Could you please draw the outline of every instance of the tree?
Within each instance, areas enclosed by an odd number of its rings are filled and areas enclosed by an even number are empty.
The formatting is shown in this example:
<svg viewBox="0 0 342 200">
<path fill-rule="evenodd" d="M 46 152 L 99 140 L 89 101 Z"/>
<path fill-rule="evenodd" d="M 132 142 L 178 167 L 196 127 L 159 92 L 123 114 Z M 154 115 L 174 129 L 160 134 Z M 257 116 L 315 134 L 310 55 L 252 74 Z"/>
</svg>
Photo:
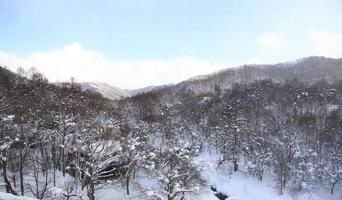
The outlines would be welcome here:
<svg viewBox="0 0 342 200">
<path fill-rule="evenodd" d="M 157 199 L 161 199 L 165 195 L 167 200 L 171 200 L 180 199 L 182 200 L 186 198 L 186 194 L 189 193 L 199 191 L 204 184 L 200 176 L 200 174 L 197 168 L 191 164 L 191 159 L 194 155 L 194 151 L 190 149 L 186 148 L 174 148 L 157 154 L 156 158 L 157 158 L 155 167 L 152 169 L 153 173 L 159 181 L 159 183 L 161 190 L 149 193 L 150 195 Z"/>
<path fill-rule="evenodd" d="M 130 135 L 126 137 L 121 139 L 122 152 L 122 156 L 124 160 L 124 165 L 122 168 L 125 173 L 125 178 L 126 182 L 125 187 L 126 185 L 126 192 L 128 196 L 130 193 L 129 189 L 130 181 L 131 178 L 135 178 L 135 174 L 138 169 L 138 168 L 142 168 L 143 165 L 144 167 L 145 162 L 151 151 L 151 147 L 145 143 L 147 143 L 147 138 L 142 135 L 131 133 Z"/>
<path fill-rule="evenodd" d="M 335 194 L 334 193 L 334 189 L 337 183 L 341 181 L 342 179 L 342 170 L 332 173 L 330 172 L 327 172 L 329 176 L 331 184 L 331 195 Z"/>
<path fill-rule="evenodd" d="M 0 165 L 2 169 L 2 173 L 5 184 L 6 190 L 7 193 L 11 193 L 15 195 L 18 195 L 16 191 L 13 189 L 11 184 L 8 178 L 7 169 L 7 152 L 10 148 L 13 143 L 13 141 L 9 136 L 5 136 L 0 142 L 0 157 L 1 155 Z M 12 123 L 14 116 L 7 116 L 1 121 L 4 123 L 1 123 L 1 132 L 3 132 L 10 131 L 11 129 Z"/>
<path fill-rule="evenodd" d="M 18 67 L 17 70 L 16 69 L 18 75 L 22 77 L 25 77 L 26 76 L 26 72 L 22 67 Z"/>
<path fill-rule="evenodd" d="M 94 140 L 94 136 L 89 135 L 82 141 L 81 146 L 82 152 L 78 152 L 77 158 L 75 159 L 79 161 L 75 164 L 75 168 L 81 176 L 82 188 L 86 187 L 89 200 L 95 200 L 96 185 L 102 181 L 102 183 L 110 179 L 119 177 L 119 168 L 124 165 L 121 161 L 121 154 L 120 156 L 121 147 L 119 143 L 112 141 Z"/>
</svg>

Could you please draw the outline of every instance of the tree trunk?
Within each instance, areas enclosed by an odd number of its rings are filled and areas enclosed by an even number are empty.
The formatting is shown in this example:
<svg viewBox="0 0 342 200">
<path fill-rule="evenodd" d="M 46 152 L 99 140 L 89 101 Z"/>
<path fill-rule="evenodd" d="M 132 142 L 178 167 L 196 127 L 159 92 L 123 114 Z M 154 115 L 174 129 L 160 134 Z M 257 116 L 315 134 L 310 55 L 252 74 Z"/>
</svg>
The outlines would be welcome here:
<svg viewBox="0 0 342 200">
<path fill-rule="evenodd" d="M 6 156 L 5 158 L 6 153 L 4 152 L 2 152 L 1 160 L 1 164 L 3 173 L 3 178 L 6 185 L 6 192 L 8 193 L 12 193 L 14 195 L 18 195 L 13 189 L 9 180 L 8 181 L 7 172 L 7 165 Z"/>
<path fill-rule="evenodd" d="M 24 189 L 24 179 L 23 175 L 24 163 L 24 152 L 23 152 L 25 148 L 25 146 L 23 150 L 22 148 L 20 151 L 20 164 L 19 168 L 20 184 L 21 194 L 23 197 L 25 192 Z M 24 141 L 24 132 L 22 123 L 20 128 L 21 134 L 21 140 Z"/>
<path fill-rule="evenodd" d="M 332 185 L 331 190 L 331 194 L 332 196 L 334 192 L 334 188 L 335 186 L 338 181 L 335 181 Z"/>
<path fill-rule="evenodd" d="M 87 190 L 89 200 L 95 200 L 95 191 L 94 186 L 91 180 L 90 182 L 87 189 L 88 191 Z"/>
<path fill-rule="evenodd" d="M 53 170 L 53 184 L 55 188 L 56 186 L 56 170 L 55 165 L 54 163 Z"/>
<path fill-rule="evenodd" d="M 54 135 L 53 134 L 52 139 L 51 155 L 51 156 L 53 167 L 53 185 L 55 188 L 56 184 L 56 164 L 57 166 L 56 162 L 57 164 L 56 155 L 56 144 L 55 144 L 56 142 L 55 141 L 56 139 Z"/>
<path fill-rule="evenodd" d="M 263 177 L 263 170 L 264 172 L 263 167 L 260 171 L 259 177 L 259 181 L 262 181 Z"/>
<path fill-rule="evenodd" d="M 234 160 L 234 172 L 237 172 L 238 171 L 238 167 L 237 160 Z"/>
<path fill-rule="evenodd" d="M 65 177 L 65 140 L 66 132 L 66 128 L 65 126 L 67 125 L 64 125 L 63 135 L 62 142 L 63 147 L 62 150 L 62 167 L 63 177 Z"/>
<path fill-rule="evenodd" d="M 284 194 L 283 193 L 283 182 L 284 184 L 283 177 L 283 166 L 281 163 L 280 170 L 281 170 L 279 175 L 280 177 L 279 176 L 280 181 L 279 179 L 280 187 L 280 195 Z"/>
<path fill-rule="evenodd" d="M 128 196 L 130 193 L 129 186 L 130 176 L 129 178 L 129 174 L 127 171 L 126 178 L 126 192 Z"/>
<path fill-rule="evenodd" d="M 21 195 L 24 196 L 24 182 L 23 171 L 23 165 L 24 167 L 23 159 L 24 159 L 21 151 L 20 153 L 20 164 L 19 171 L 20 181 Z"/>
<path fill-rule="evenodd" d="M 14 172 L 12 177 L 13 185 L 16 189 L 17 186 L 16 181 L 16 176 Z"/>
</svg>

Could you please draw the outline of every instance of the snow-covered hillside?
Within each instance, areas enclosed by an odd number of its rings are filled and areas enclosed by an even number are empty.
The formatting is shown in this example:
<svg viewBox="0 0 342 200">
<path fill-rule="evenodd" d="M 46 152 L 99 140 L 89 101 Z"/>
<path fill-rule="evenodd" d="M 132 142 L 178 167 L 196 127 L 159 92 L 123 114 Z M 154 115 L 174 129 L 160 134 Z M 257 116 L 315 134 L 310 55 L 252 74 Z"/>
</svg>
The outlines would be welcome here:
<svg viewBox="0 0 342 200">
<path fill-rule="evenodd" d="M 131 92 L 128 90 L 121 89 L 110 85 L 105 83 L 91 82 L 84 82 L 79 84 L 81 84 L 81 87 L 84 92 L 85 91 L 97 92 L 99 93 L 104 97 L 109 99 L 116 100 L 127 97 L 131 96 Z"/>
<path fill-rule="evenodd" d="M 147 87 L 130 90 L 123 89 L 113 86 L 110 85 L 106 83 L 92 82 L 81 82 L 83 83 L 80 83 L 82 91 L 90 91 L 92 92 L 99 93 L 104 97 L 113 100 L 118 100 L 124 98 L 129 97 L 148 92 L 161 89 L 165 87 L 167 87 L 167 85 L 157 86 L 149 86 Z"/>
<path fill-rule="evenodd" d="M 244 65 L 235 67 L 233 66 L 205 75 L 201 75 L 190 78 L 170 88 L 169 93 L 185 90 L 190 90 L 198 94 L 213 92 L 216 87 L 223 89 L 231 88 L 236 83 L 251 83 L 260 80 L 271 80 L 275 82 L 284 82 L 287 80 L 297 79 L 303 82 L 314 82 L 324 80 L 331 83 L 339 79 L 342 75 L 342 59 L 335 59 L 315 56 L 303 58 L 292 62 L 287 62 L 276 64 L 260 64 Z"/>
</svg>

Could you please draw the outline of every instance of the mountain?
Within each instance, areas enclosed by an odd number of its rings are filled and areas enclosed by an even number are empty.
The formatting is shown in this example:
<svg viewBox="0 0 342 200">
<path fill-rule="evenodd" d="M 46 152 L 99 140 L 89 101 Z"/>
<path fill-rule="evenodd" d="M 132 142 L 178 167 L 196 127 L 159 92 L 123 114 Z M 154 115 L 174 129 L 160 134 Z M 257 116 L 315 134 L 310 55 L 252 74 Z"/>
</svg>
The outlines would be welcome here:
<svg viewBox="0 0 342 200">
<path fill-rule="evenodd" d="M 237 67 L 228 68 L 206 75 L 195 76 L 177 84 L 173 85 L 150 86 L 142 88 L 130 90 L 126 90 L 115 87 L 105 83 L 101 83 L 85 82 L 80 84 L 83 91 L 87 90 L 92 92 L 99 93 L 104 97 L 109 99 L 116 100 L 154 91 L 164 93 L 168 96 L 185 91 L 190 90 L 197 94 L 212 93 L 216 88 L 225 89 L 229 89 L 236 83 L 251 83 L 258 80 L 264 80 L 268 79 L 278 83 L 296 79 L 301 82 L 312 83 L 323 80 L 332 83 L 342 77 L 342 59 L 337 59 L 313 56 L 300 59 L 294 61 L 275 64 L 263 64 L 245 65 Z"/>
<path fill-rule="evenodd" d="M 8 114 L 13 115 L 24 115 L 29 118 L 32 115 L 31 111 L 41 112 L 41 115 L 47 111 L 51 113 L 57 112 L 78 113 L 85 115 L 94 111 L 101 110 L 107 103 L 109 101 L 96 93 L 83 92 L 78 84 L 64 83 L 52 84 L 47 81 L 42 74 L 37 73 L 30 78 L 24 77 L 10 71 L 0 66 L 0 115 L 4 115 Z"/>
<path fill-rule="evenodd" d="M 225 89 L 229 89 L 236 83 L 242 83 L 240 84 L 251 83 L 260 80 L 264 80 L 268 79 L 274 82 L 282 83 L 288 80 L 296 79 L 301 82 L 308 83 L 312 83 L 324 80 L 330 83 L 332 83 L 342 78 L 342 58 L 337 59 L 322 57 L 307 57 L 291 62 L 287 62 L 276 64 L 263 64 L 245 65 L 237 67 L 223 69 L 223 70 L 210 74 L 201 76 L 197 76 L 171 86 L 161 88 L 161 92 L 165 92 L 167 94 L 173 94 L 190 90 L 197 94 L 212 93 L 216 88 Z"/>
<path fill-rule="evenodd" d="M 130 90 L 123 89 L 116 87 L 110 85 L 106 83 L 92 82 L 82 82 L 80 84 L 82 91 L 87 91 L 100 94 L 104 97 L 108 99 L 115 100 L 120 100 L 120 99 L 129 97 L 134 96 L 140 94 L 158 90 L 168 86 L 169 85 L 154 86 L 150 86 L 142 88 Z"/>
<path fill-rule="evenodd" d="M 154 91 L 160 90 L 164 88 L 166 88 L 172 85 L 161 85 L 159 86 L 149 86 L 142 88 L 141 88 L 130 90 L 131 96 L 139 95 L 140 94 L 149 92 Z"/>
<path fill-rule="evenodd" d="M 109 99 L 116 100 L 127 97 L 131 96 L 131 92 L 128 90 L 121 89 L 117 87 L 115 87 L 105 83 L 93 82 L 81 82 L 83 83 L 80 83 L 82 91 L 88 91 L 98 93 L 102 95 L 104 97 Z"/>
</svg>

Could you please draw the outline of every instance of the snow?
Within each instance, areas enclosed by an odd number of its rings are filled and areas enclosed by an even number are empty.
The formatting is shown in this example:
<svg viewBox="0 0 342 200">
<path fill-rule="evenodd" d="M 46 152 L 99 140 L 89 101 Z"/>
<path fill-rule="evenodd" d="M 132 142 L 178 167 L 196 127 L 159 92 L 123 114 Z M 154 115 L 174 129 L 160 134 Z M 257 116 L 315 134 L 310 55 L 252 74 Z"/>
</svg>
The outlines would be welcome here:
<svg viewBox="0 0 342 200">
<path fill-rule="evenodd" d="M 83 91 L 86 91 L 99 92 L 103 97 L 114 100 L 120 99 L 123 97 L 127 97 L 132 96 L 131 91 L 123 89 L 118 88 L 105 83 L 91 82 L 85 82 L 80 84 Z"/>
<path fill-rule="evenodd" d="M 307 191 L 301 192 L 295 197 L 291 196 L 287 190 L 284 195 L 279 195 L 274 187 L 275 184 L 270 172 L 264 177 L 263 181 L 259 181 L 252 177 L 240 172 L 230 174 L 227 169 L 222 166 L 219 169 L 217 163 L 221 156 L 214 151 L 201 153 L 198 157 L 195 158 L 194 163 L 200 168 L 202 176 L 207 182 L 207 185 L 199 192 L 192 193 L 186 199 L 193 200 L 219 200 L 210 189 L 211 185 L 216 187 L 217 191 L 225 194 L 228 196 L 228 200 L 294 200 L 342 200 L 342 184 L 336 185 L 334 196 L 330 194 L 329 188 L 321 188 L 318 186 L 312 192 Z M 127 195 L 125 189 L 118 183 L 113 185 L 110 183 L 101 187 L 96 193 L 97 199 L 105 200 L 109 200 L 113 199 L 120 200 L 150 199 L 158 193 L 158 183 L 156 179 L 149 176 L 144 172 L 137 177 L 137 180 L 131 182 L 130 195 Z M 56 178 L 57 186 L 49 189 L 49 191 L 52 195 L 52 199 L 60 199 L 66 191 L 62 189 L 66 183 L 73 180 L 73 178 L 69 176 L 63 177 L 59 171 Z M 2 192 L 0 192 L 0 200 L 33 200 L 33 198 L 13 196 L 13 195 Z M 86 190 L 82 191 L 80 190 L 72 192 L 86 200 Z"/>
<path fill-rule="evenodd" d="M 36 199 L 22 196 L 16 196 L 11 194 L 0 192 L 0 200 L 38 200 Z"/>
<path fill-rule="evenodd" d="M 339 109 L 339 105 L 332 104 L 328 104 L 327 107 L 327 112 L 330 113 L 338 110 Z"/>
<path fill-rule="evenodd" d="M 299 194 L 295 197 L 290 195 L 288 191 L 283 195 L 279 195 L 274 187 L 275 183 L 271 175 L 269 174 L 264 177 L 263 181 L 259 181 L 254 178 L 244 174 L 245 173 L 240 172 L 229 174 L 228 170 L 224 170 L 224 168 L 218 169 L 217 166 L 217 162 L 219 158 L 219 155 L 207 153 L 202 153 L 195 161 L 201 169 L 203 178 L 208 182 L 209 188 L 212 184 L 218 191 L 228 195 L 228 200 L 289 200 L 293 199 L 300 200 L 342 200 L 342 190 L 338 191 L 333 195 L 330 194 L 329 188 L 317 188 L 313 191 L 305 191 Z M 201 195 L 199 199 L 213 200 L 217 200 L 216 196 L 208 194 L 212 191 L 209 191 Z"/>
<path fill-rule="evenodd" d="M 14 121 L 12 120 L 16 117 L 13 115 L 9 115 L 5 117 L 4 116 L 3 121 L 8 122 Z"/>
</svg>

